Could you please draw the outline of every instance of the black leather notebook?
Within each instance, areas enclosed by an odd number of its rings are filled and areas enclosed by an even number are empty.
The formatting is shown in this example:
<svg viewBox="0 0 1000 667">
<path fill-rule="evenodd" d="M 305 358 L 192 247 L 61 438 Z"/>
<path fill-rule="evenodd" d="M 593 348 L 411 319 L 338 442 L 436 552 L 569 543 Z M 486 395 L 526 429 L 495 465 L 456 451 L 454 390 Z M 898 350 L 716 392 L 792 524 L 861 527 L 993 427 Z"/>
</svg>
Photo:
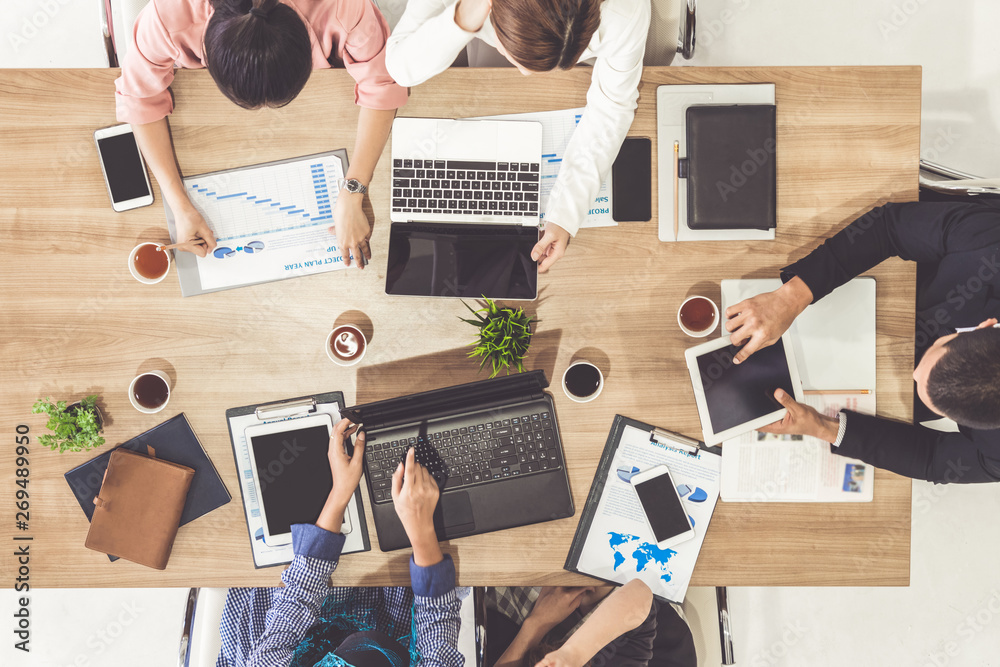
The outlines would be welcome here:
<svg viewBox="0 0 1000 667">
<path fill-rule="evenodd" d="M 720 229 L 773 229 L 776 225 L 776 148 L 775 105 L 702 105 L 688 107 L 686 117 L 687 158 L 682 162 L 680 174 L 687 179 L 688 227 L 693 230 Z"/>
<path fill-rule="evenodd" d="M 185 415 L 181 413 L 124 443 L 118 447 L 145 454 L 147 445 L 154 447 L 157 458 L 194 469 L 194 473 L 180 520 L 182 526 L 229 502 L 231 497 L 214 466 L 191 427 Z M 89 521 L 96 511 L 93 501 L 100 489 L 112 453 L 116 447 L 67 472 L 64 476 Z"/>
</svg>

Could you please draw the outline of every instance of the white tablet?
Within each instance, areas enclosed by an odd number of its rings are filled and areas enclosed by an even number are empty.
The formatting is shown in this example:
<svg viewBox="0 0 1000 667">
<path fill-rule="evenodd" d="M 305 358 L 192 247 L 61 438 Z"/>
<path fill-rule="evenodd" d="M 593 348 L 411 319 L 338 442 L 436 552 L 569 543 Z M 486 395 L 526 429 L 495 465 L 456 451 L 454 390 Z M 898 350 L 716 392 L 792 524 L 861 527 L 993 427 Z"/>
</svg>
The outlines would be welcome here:
<svg viewBox="0 0 1000 667">
<path fill-rule="evenodd" d="M 269 547 L 291 543 L 291 525 L 298 523 L 315 523 L 332 488 L 332 477 L 328 456 L 328 450 L 333 424 L 330 414 L 321 413 L 305 417 L 251 426 L 244 429 L 263 527 L 264 541 Z M 346 512 L 342 532 L 347 535 L 352 528 Z"/>
<path fill-rule="evenodd" d="M 740 348 L 731 344 L 728 336 L 687 349 L 685 355 L 691 378 L 706 445 L 713 445 L 782 419 L 787 412 L 774 397 L 774 391 L 780 388 L 800 402 L 803 398 L 801 383 L 792 348 L 787 333 L 773 345 L 758 351 L 740 364 L 734 364 L 733 359 Z"/>
</svg>

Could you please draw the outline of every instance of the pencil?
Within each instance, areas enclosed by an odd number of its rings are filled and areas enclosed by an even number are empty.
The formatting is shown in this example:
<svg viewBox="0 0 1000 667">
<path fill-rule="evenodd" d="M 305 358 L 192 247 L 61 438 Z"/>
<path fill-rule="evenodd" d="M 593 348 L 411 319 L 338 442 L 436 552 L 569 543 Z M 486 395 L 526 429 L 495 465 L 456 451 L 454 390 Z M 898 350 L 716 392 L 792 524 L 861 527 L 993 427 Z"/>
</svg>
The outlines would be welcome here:
<svg viewBox="0 0 1000 667">
<path fill-rule="evenodd" d="M 674 241 L 679 241 L 679 141 L 675 140 L 674 145 L 674 230 Z"/>
<path fill-rule="evenodd" d="M 871 391 L 866 389 L 861 389 L 857 390 L 804 390 L 802 394 L 809 395 L 843 395 L 858 394 L 867 395 L 871 393 Z"/>
</svg>

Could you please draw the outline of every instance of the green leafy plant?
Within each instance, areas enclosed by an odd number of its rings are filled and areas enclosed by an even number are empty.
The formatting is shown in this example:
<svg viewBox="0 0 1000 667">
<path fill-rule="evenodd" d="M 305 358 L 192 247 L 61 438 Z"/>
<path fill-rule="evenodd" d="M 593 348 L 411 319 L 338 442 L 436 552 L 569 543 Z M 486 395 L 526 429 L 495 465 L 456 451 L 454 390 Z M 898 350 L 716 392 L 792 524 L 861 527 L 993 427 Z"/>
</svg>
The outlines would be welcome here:
<svg viewBox="0 0 1000 667">
<path fill-rule="evenodd" d="M 518 372 L 524 372 L 523 359 L 528 350 L 532 334 L 531 327 L 532 318 L 519 308 L 502 307 L 492 300 L 484 297 L 485 306 L 476 310 L 465 304 L 476 319 L 459 318 L 479 329 L 478 339 L 469 344 L 475 347 L 467 355 L 471 358 L 481 357 L 480 371 L 489 364 L 491 368 L 490 378 L 494 378 L 503 370 L 509 375 L 513 368 Z"/>
<path fill-rule="evenodd" d="M 37 400 L 32 409 L 32 413 L 38 414 L 43 413 L 48 415 L 47 426 L 55 435 L 43 435 L 38 438 L 40 444 L 60 453 L 68 451 L 83 451 L 102 446 L 106 440 L 99 435 L 103 427 L 98 421 L 98 414 L 96 406 L 97 396 L 91 395 L 82 399 L 79 404 L 67 409 L 67 404 L 64 400 L 53 404 L 48 397 Z"/>
</svg>

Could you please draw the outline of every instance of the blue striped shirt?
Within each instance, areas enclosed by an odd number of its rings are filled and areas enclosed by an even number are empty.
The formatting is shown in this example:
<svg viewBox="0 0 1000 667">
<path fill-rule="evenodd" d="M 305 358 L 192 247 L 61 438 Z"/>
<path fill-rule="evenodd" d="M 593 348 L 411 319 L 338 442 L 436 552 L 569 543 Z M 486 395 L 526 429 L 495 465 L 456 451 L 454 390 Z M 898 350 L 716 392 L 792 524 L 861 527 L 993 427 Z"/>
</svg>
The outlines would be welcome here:
<svg viewBox="0 0 1000 667">
<path fill-rule="evenodd" d="M 329 582 L 339 560 L 345 537 L 309 524 L 292 525 L 294 556 L 292 564 L 280 575 L 284 586 L 280 588 L 232 588 L 228 593 L 220 627 L 222 646 L 216 667 L 284 667 L 289 664 L 296 648 L 320 617 L 320 610 L 326 601 L 350 600 L 355 607 L 370 610 L 375 629 L 390 633 L 393 628 L 412 628 L 411 655 L 418 655 L 413 667 L 461 667 L 466 660 L 457 647 L 460 623 L 461 600 L 455 587 L 455 571 L 453 562 L 447 554 L 443 561 L 428 567 L 419 567 L 410 558 L 411 588 L 333 588 Z"/>
</svg>

